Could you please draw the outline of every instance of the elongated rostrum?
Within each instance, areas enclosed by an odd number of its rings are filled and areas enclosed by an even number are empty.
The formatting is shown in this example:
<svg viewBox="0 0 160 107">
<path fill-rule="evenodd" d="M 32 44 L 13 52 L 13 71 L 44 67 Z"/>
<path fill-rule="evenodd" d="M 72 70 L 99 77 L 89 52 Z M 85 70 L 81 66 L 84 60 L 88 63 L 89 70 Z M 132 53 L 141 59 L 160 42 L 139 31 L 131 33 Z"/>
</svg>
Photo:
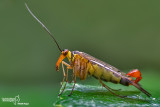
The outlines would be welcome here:
<svg viewBox="0 0 160 107">
<path fill-rule="evenodd" d="M 137 69 L 135 69 L 126 74 L 122 72 L 118 69 L 113 66 L 98 59 L 86 53 L 78 51 L 70 51 L 67 49 L 65 49 L 62 51 L 59 45 L 54 37 L 43 23 L 33 14 L 25 2 L 25 5 L 30 14 L 34 17 L 49 34 L 52 38 L 56 44 L 61 54 L 56 64 L 56 70 L 59 71 L 60 62 L 62 64 L 62 68 L 64 77 L 62 83 L 62 85 L 65 80 L 65 85 L 64 85 L 62 90 L 59 94 L 59 96 L 62 94 L 68 82 L 68 70 L 71 69 L 73 70 L 72 81 L 74 81 L 73 87 L 69 95 L 69 97 L 72 93 L 74 89 L 76 81 L 77 76 L 78 77 L 82 80 L 85 80 L 87 77 L 87 75 L 90 75 L 97 79 L 102 85 L 104 87 L 110 92 L 115 95 L 121 97 L 125 97 L 127 96 L 122 96 L 115 93 L 114 91 L 118 91 L 107 86 L 104 82 L 111 82 L 117 84 L 121 84 L 125 86 L 133 85 L 134 86 L 149 97 L 151 97 L 151 94 L 141 87 L 139 83 L 138 82 L 142 79 L 141 74 L 141 72 Z M 63 62 L 64 58 L 67 58 L 69 62 L 70 63 Z M 64 64 L 67 68 L 67 71 L 65 72 L 64 68 Z"/>
</svg>

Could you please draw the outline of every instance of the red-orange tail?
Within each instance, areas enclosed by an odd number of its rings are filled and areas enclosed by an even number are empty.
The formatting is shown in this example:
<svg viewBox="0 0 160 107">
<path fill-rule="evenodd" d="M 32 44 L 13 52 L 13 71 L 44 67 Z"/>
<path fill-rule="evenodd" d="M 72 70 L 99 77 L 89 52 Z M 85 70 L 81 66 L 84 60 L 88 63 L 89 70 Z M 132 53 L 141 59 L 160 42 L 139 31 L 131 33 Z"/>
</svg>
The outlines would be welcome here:
<svg viewBox="0 0 160 107">
<path fill-rule="evenodd" d="M 137 80 L 132 81 L 137 84 L 142 78 L 141 76 L 141 72 L 137 69 L 135 69 L 131 71 L 126 75 L 133 77 L 137 78 L 135 79 Z"/>
<path fill-rule="evenodd" d="M 137 78 L 135 79 L 137 80 L 133 80 L 133 81 L 128 78 L 125 79 L 130 83 L 130 85 L 136 86 L 135 87 L 145 94 L 149 97 L 153 96 L 152 95 L 140 86 L 138 83 L 142 78 L 141 76 L 141 72 L 137 69 L 135 69 L 131 71 L 126 75 L 133 77 Z"/>
</svg>

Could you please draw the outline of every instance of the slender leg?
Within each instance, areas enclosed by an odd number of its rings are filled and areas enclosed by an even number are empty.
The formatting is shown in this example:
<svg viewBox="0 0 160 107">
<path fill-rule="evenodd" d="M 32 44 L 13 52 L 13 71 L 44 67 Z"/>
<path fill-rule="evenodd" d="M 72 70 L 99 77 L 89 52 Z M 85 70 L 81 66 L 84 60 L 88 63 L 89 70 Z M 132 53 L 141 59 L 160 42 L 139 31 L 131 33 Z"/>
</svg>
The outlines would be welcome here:
<svg viewBox="0 0 160 107">
<path fill-rule="evenodd" d="M 69 82 L 67 83 L 72 83 L 74 76 L 73 74 L 72 76 L 72 80 Z"/>
<path fill-rule="evenodd" d="M 73 92 L 75 86 L 76 80 L 76 73 L 74 73 L 74 83 L 71 93 L 67 96 L 71 96 Z"/>
<path fill-rule="evenodd" d="M 122 89 L 113 89 L 108 86 L 109 89 L 113 91 L 120 91 Z M 102 85 L 102 87 L 103 87 L 103 86 Z"/>
<path fill-rule="evenodd" d="M 66 76 L 63 64 L 62 62 L 62 66 L 63 74 L 64 74 L 63 81 L 61 83 L 61 89 L 63 85 L 63 83 L 64 81 Z"/>
<path fill-rule="evenodd" d="M 126 97 L 128 96 L 121 96 L 111 91 L 109 87 L 102 82 L 103 81 L 99 79 L 99 81 L 102 85 L 104 87 L 114 95 L 115 95 L 122 98 Z"/>
<path fill-rule="evenodd" d="M 65 88 L 68 81 L 68 69 L 72 69 L 72 67 L 68 64 L 66 62 L 62 61 L 62 67 L 63 65 L 63 64 L 67 66 L 67 70 L 66 81 L 64 82 L 66 82 L 64 86 L 64 87 L 61 92 L 58 96 L 59 96 L 63 93 Z M 63 68 L 64 70 L 64 67 Z"/>
<path fill-rule="evenodd" d="M 113 91 L 120 91 L 122 89 L 113 89 L 109 87 L 108 88 Z"/>
<path fill-rule="evenodd" d="M 59 96 L 63 93 L 65 88 L 68 81 L 68 70 L 67 68 L 67 72 L 65 84 L 62 91 L 61 92 L 58 96 Z"/>
</svg>

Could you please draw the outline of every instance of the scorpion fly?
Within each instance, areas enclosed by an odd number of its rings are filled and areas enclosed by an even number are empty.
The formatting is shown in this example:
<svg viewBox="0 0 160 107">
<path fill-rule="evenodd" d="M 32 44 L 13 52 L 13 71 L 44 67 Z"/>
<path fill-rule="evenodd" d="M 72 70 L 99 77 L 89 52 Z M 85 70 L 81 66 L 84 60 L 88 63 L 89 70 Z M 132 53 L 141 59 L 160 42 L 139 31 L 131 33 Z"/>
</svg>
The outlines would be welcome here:
<svg viewBox="0 0 160 107">
<path fill-rule="evenodd" d="M 60 62 L 62 64 L 63 76 L 64 74 L 63 80 L 61 86 L 65 80 L 65 84 L 62 90 L 59 95 L 60 96 L 63 92 L 68 82 L 68 70 L 71 69 L 73 70 L 72 81 L 74 81 L 73 87 L 69 95 L 69 97 L 72 93 L 74 89 L 76 81 L 77 76 L 78 77 L 82 80 L 85 80 L 87 77 L 87 75 L 90 75 L 97 79 L 103 87 L 105 87 L 108 91 L 117 96 L 121 97 L 125 97 L 127 96 L 122 96 L 115 93 L 114 92 L 114 91 L 118 91 L 107 86 L 104 82 L 111 82 L 117 84 L 119 84 L 118 83 L 123 85 L 126 86 L 132 85 L 138 89 L 149 97 L 151 97 L 151 94 L 141 87 L 138 82 L 142 79 L 141 74 L 141 72 L 137 69 L 135 69 L 126 74 L 122 72 L 118 69 L 113 66 L 109 65 L 109 64 L 102 61 L 86 53 L 78 51 L 70 51 L 67 49 L 62 50 L 54 37 L 43 23 L 33 14 L 29 8 L 25 2 L 25 5 L 30 14 L 37 20 L 44 29 L 46 31 L 47 31 L 56 44 L 61 54 L 56 64 L 56 70 L 59 71 Z M 69 62 L 69 64 L 62 60 L 66 58 L 67 58 Z M 65 72 L 64 68 L 64 64 L 67 68 L 67 71 Z"/>
</svg>

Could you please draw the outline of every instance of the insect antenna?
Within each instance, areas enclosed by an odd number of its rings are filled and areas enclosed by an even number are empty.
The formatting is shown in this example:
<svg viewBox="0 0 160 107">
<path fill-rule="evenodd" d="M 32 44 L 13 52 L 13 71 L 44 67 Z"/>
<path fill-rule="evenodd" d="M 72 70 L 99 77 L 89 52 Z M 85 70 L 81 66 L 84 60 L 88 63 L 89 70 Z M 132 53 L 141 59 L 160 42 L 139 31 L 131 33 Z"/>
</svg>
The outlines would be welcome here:
<svg viewBox="0 0 160 107">
<path fill-rule="evenodd" d="M 54 37 L 45 25 L 35 16 L 29 8 L 27 4 L 25 2 L 25 5 L 30 14 L 39 22 L 37 23 L 40 23 L 42 27 L 43 27 L 46 32 L 48 32 L 48 33 L 54 41 L 56 44 L 59 50 L 62 52 L 62 51 L 58 43 Z"/>
</svg>

